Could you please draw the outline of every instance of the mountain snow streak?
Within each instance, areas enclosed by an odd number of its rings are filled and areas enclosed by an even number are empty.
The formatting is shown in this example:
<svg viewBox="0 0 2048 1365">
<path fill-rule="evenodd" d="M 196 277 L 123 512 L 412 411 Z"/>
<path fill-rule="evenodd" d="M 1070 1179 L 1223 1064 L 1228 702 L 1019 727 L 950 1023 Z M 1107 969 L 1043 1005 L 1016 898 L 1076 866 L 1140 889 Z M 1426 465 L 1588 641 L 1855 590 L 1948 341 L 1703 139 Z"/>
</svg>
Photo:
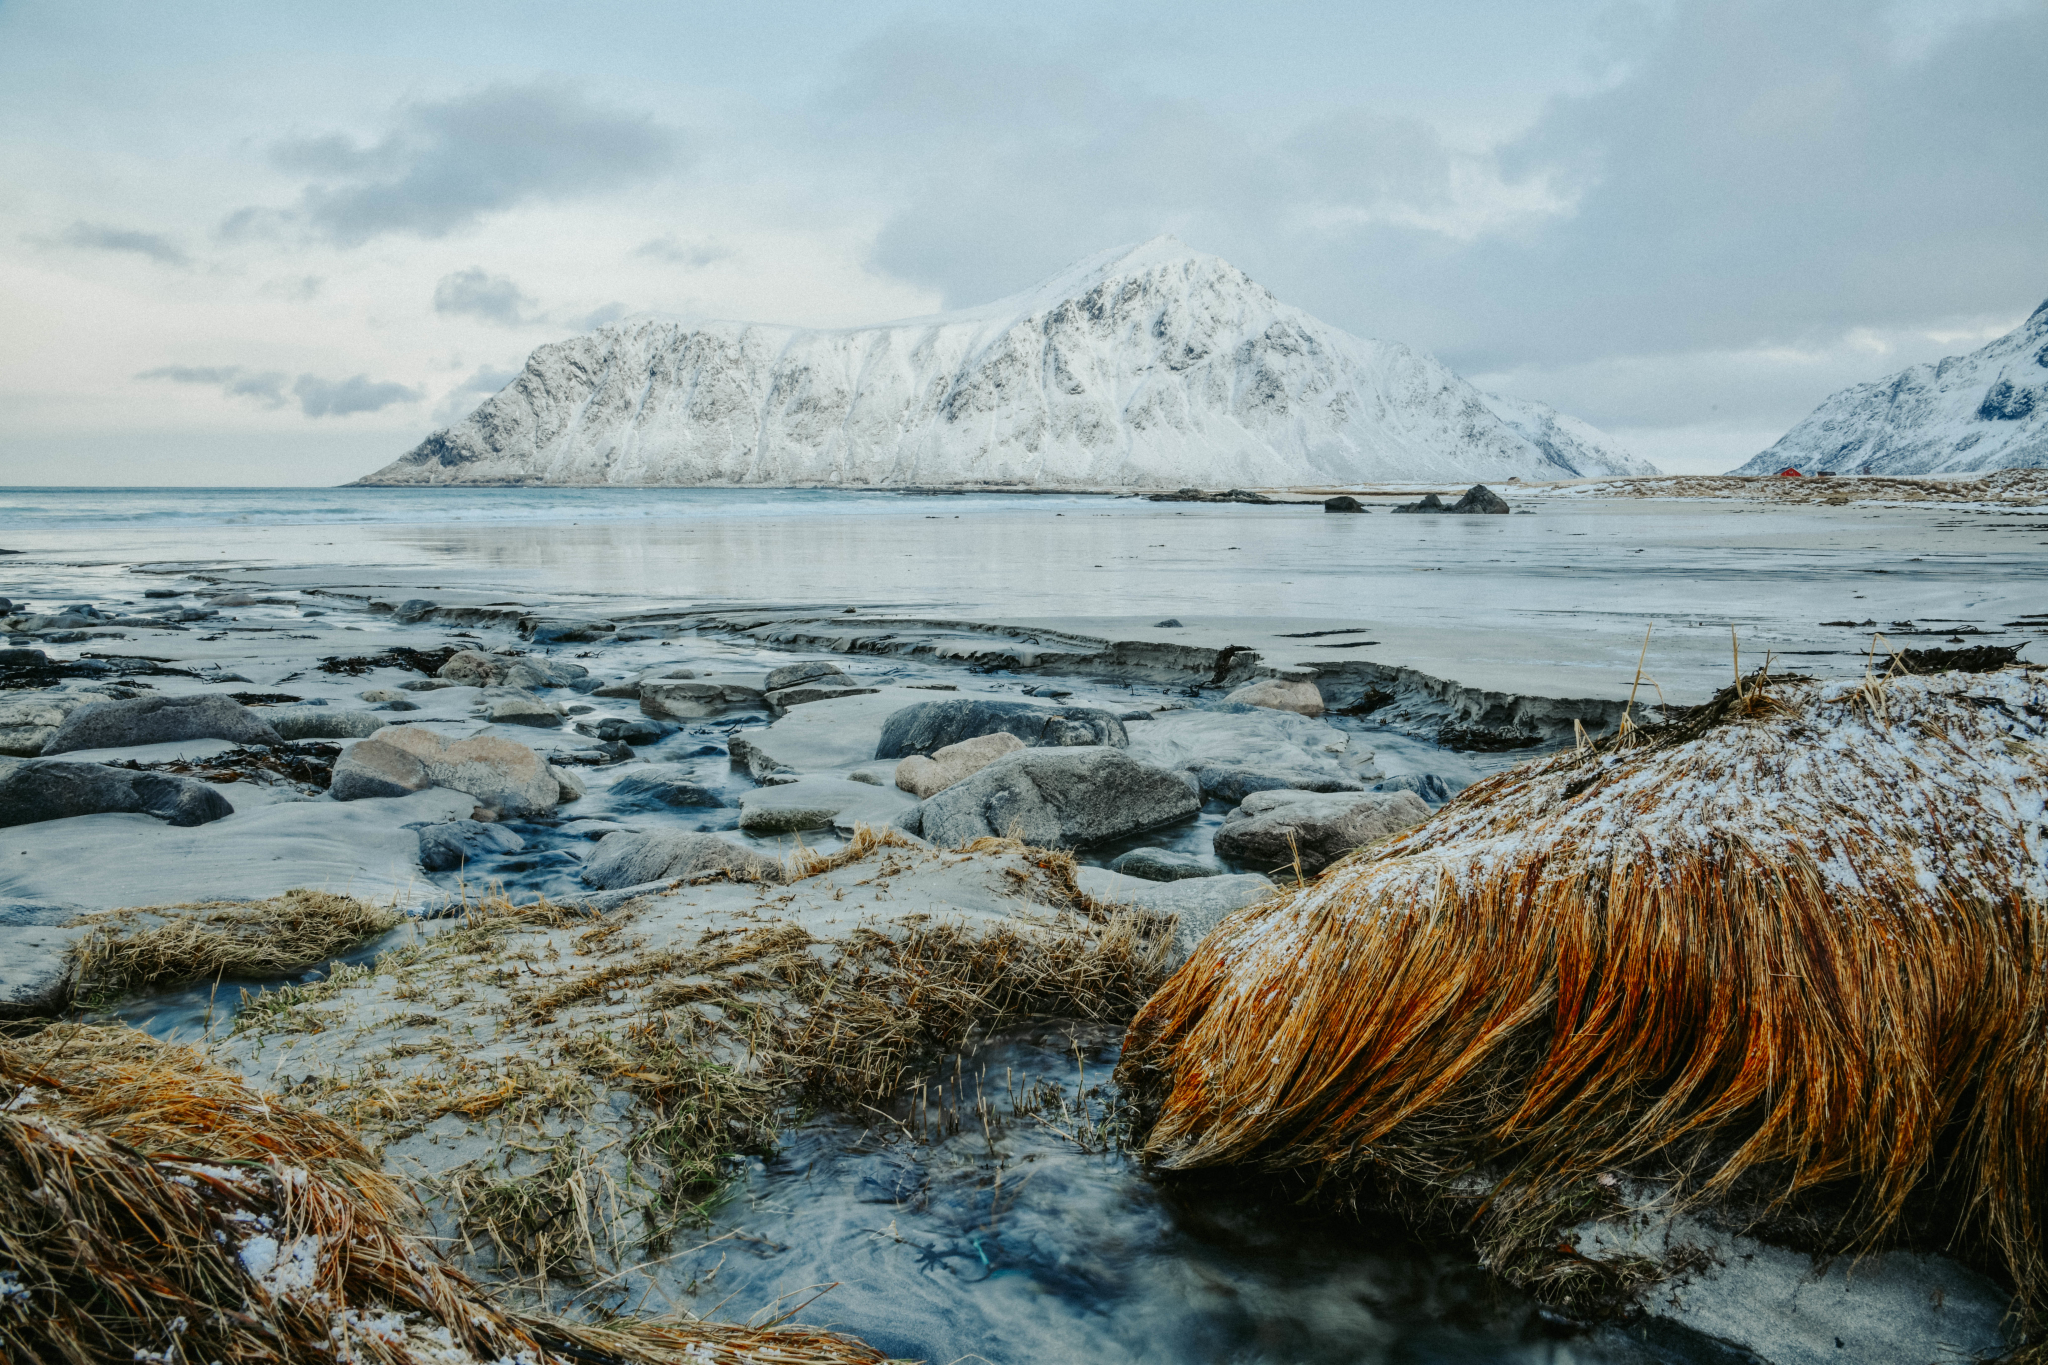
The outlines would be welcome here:
<svg viewBox="0 0 2048 1365">
<path fill-rule="evenodd" d="M 1807 473 L 1822 471 L 1897 475 L 1962 474 L 2048 466 L 2048 302 L 2044 302 L 2020 327 L 1972 353 L 1912 367 L 1876 383 L 1854 386 L 1834 394 L 1776 444 L 1732 473 L 1773 474 L 1789 466 Z"/>
<path fill-rule="evenodd" d="M 1431 358 L 1399 344 L 1358 339 L 1282 303 L 1226 262 L 1164 238 L 1088 259 L 1024 294 L 965 312 L 860 329 L 808 330 L 772 325 L 627 320 L 533 352 L 520 376 L 462 421 L 361 482 L 367 484 L 758 485 L 1267 486 L 1402 480 L 1541 478 L 1656 472 L 1590 426 L 1537 404 L 1485 394 Z"/>
</svg>

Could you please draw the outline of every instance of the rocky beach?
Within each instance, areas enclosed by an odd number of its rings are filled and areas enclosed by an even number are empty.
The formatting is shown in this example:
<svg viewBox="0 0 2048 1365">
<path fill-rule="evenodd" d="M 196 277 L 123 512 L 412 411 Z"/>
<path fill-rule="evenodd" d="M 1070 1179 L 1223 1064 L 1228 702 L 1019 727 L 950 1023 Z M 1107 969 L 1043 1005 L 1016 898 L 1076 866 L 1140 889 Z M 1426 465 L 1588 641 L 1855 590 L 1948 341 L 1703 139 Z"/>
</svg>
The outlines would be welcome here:
<svg viewBox="0 0 2048 1365">
<path fill-rule="evenodd" d="M 420 1202 L 406 1235 L 439 1248 L 494 1326 L 451 1337 L 428 1289 L 328 1283 L 336 1333 L 409 1359 L 492 1359 L 576 1343 L 577 1358 L 957 1359 L 1000 1336 L 1016 1359 L 1183 1360 L 1222 1340 L 1242 1360 L 1901 1361 L 2001 1352 L 2034 1332 L 2029 1231 L 1985 1232 L 1924 1211 L 1865 1240 L 1817 1231 L 1836 1192 L 1755 1218 L 1756 1185 L 1682 1198 L 1654 1143 L 1572 1175 L 1608 1202 L 1543 1184 L 1526 1227 L 1475 1226 L 1469 1208 L 1509 1149 L 1472 1150 L 1443 1177 L 1243 1137 L 1176 1088 L 1186 1001 L 1234 971 L 1328 972 L 1309 936 L 1242 956 L 1390 859 L 1462 839 L 1555 766 L 1787 722 L 1818 750 L 1866 744 L 1840 707 L 1859 688 L 1909 726 L 1929 687 L 1974 726 L 1953 779 L 2025 825 L 2040 814 L 2043 698 L 2025 648 L 2043 628 L 2038 508 L 2005 490 L 1904 506 L 1878 483 L 1840 505 L 1642 496 L 1640 479 L 1609 497 L 1605 485 L 1267 490 L 1254 500 L 678 492 L 667 510 L 642 491 L 351 491 L 287 509 L 272 495 L 17 496 L 0 577 L 0 999 L 19 1160 L 41 1114 L 115 1145 L 203 1157 L 204 1129 L 150 1139 L 78 1110 L 99 1047 L 163 1086 L 233 1087 L 344 1135 L 356 1166 L 298 1165 L 361 1200 L 373 1170 Z M 213 1214 L 280 1303 L 291 1256 L 325 1267 L 321 1230 L 255 1235 Z M 2039 860 L 1970 874 L 2038 915 Z M 110 1329 L 124 1351 L 170 1348 L 169 1308 Z M 712 1324 L 672 1341 L 627 1331 L 652 1310 Z M 82 1262 L 6 1280 L 9 1295 L 46 1292 Z M 1580 850 L 1625 837 L 1610 817 L 1569 835 Z M 287 1219 L 252 1175 L 233 1197 Z M 1717 828 L 1762 828 L 1748 809 L 1699 815 Z M 1300 1030 L 1240 1020 L 1241 1046 Z"/>
</svg>

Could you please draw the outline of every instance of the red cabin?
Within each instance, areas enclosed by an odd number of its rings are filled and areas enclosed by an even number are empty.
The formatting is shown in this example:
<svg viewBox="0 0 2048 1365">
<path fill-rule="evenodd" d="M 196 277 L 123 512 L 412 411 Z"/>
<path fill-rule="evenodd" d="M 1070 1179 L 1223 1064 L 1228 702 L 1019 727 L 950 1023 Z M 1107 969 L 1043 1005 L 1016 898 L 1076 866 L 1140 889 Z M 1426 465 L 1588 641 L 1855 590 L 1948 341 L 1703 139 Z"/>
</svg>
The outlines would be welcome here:
<svg viewBox="0 0 2048 1365">
<path fill-rule="evenodd" d="M 1803 477 L 1802 473 L 1795 467 L 1788 467 L 1779 471 L 1777 477 Z"/>
</svg>

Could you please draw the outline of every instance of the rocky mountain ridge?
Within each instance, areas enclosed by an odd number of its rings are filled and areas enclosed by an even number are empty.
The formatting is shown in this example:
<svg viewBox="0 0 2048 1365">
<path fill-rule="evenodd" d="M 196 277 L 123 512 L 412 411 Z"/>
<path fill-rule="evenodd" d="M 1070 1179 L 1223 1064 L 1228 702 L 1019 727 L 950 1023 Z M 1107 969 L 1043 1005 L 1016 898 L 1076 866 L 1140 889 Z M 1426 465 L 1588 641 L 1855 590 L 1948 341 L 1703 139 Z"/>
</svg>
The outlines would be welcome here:
<svg viewBox="0 0 2048 1365">
<path fill-rule="evenodd" d="M 2019 327 L 1974 352 L 1908 368 L 1877 382 L 1853 386 L 1833 395 L 1771 447 L 1732 472 L 1738 474 L 1772 474 L 1791 466 L 1802 471 L 1891 475 L 1951 475 L 2048 466 L 2048 301 L 2044 301 Z"/>
<path fill-rule="evenodd" d="M 1084 260 L 1027 292 L 977 309 L 873 327 L 827 331 L 748 323 L 630 319 L 534 351 L 520 375 L 473 413 L 359 483 L 374 485 L 473 484 L 1099 487 L 1274 486 L 1394 480 L 1545 478 L 1656 472 L 1586 423 L 1531 402 L 1484 393 L 1432 358 L 1398 343 L 1358 339 L 1280 301 L 1226 262 L 1165 237 Z"/>
</svg>

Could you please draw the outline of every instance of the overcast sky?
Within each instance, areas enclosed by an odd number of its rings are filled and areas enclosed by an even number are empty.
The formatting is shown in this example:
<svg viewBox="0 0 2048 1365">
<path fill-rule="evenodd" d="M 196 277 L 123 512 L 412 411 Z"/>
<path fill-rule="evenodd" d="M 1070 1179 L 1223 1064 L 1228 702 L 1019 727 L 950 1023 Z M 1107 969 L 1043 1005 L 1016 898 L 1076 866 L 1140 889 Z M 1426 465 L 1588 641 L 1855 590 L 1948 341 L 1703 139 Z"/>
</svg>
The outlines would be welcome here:
<svg viewBox="0 0 2048 1365">
<path fill-rule="evenodd" d="M 0 483 L 333 484 L 375 469 L 495 391 L 535 346 L 634 311 L 841 326 L 999 298 L 1099 249 L 1169 231 L 1240 266 L 1282 298 L 1346 329 L 1427 349 L 1478 382 L 1581 415 L 1670 470 L 1726 469 L 1762 449 L 1835 388 L 1983 344 L 2048 298 L 2048 0 L 1613 3 L 1609 0 L 1172 4 L 525 3 L 340 5 L 0 0 Z"/>
</svg>

